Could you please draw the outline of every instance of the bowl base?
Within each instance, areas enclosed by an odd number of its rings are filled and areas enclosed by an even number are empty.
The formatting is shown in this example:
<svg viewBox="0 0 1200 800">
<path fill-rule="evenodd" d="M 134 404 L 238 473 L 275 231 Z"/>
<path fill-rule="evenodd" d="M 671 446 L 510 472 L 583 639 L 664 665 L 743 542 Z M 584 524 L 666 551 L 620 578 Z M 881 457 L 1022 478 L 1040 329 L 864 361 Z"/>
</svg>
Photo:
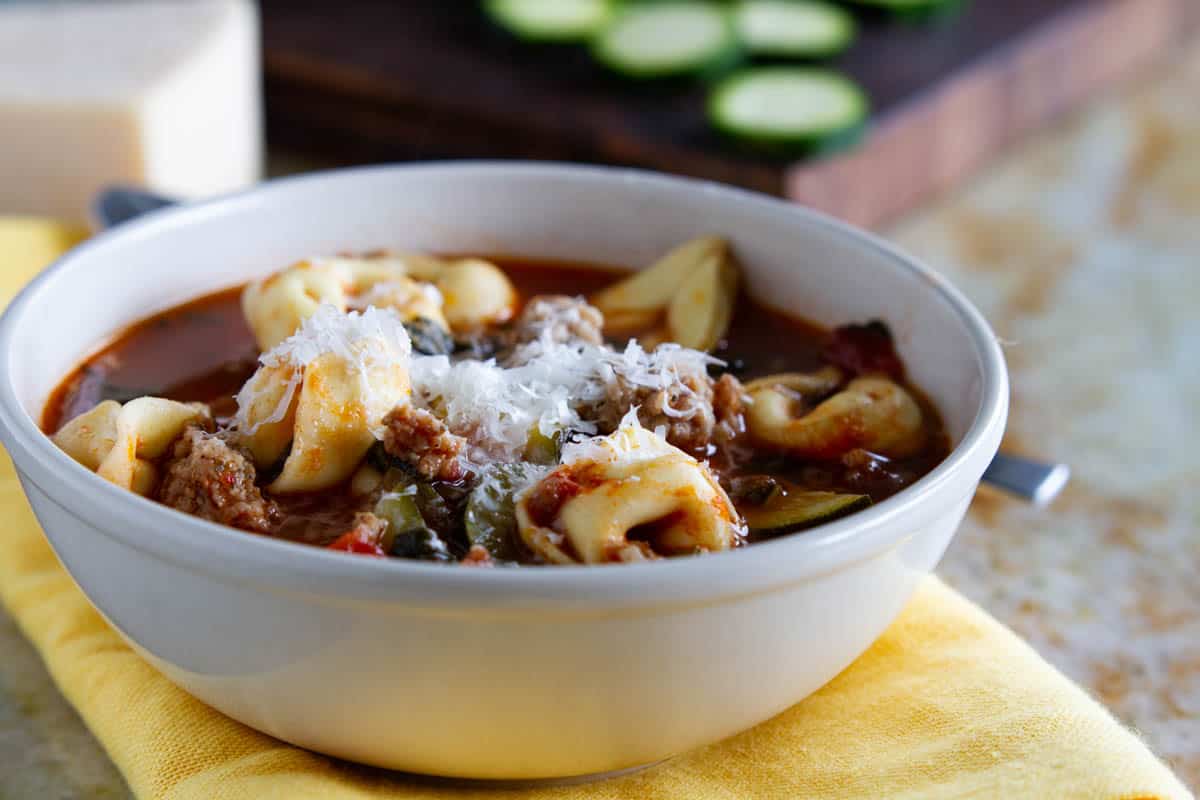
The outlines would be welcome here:
<svg viewBox="0 0 1200 800">
<path fill-rule="evenodd" d="M 668 761 L 670 757 L 617 770 L 556 778 L 524 779 L 478 779 L 445 777 L 415 773 L 401 773 L 417 781 L 428 785 L 446 788 L 479 789 L 506 789 L 510 790 L 582 785 L 626 776 L 650 769 Z"/>
</svg>

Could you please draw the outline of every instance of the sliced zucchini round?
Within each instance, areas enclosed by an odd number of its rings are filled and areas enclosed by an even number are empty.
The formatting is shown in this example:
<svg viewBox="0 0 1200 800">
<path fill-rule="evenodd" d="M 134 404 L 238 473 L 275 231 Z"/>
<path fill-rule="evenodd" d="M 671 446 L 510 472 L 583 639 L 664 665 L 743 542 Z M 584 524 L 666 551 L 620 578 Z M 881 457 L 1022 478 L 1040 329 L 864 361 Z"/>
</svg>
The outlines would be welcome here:
<svg viewBox="0 0 1200 800">
<path fill-rule="evenodd" d="M 762 505 L 740 509 L 748 527 L 753 534 L 771 537 L 824 523 L 870 506 L 872 502 L 867 495 L 843 494 L 833 492 L 789 490 L 772 496 Z"/>
<path fill-rule="evenodd" d="M 734 10 L 734 25 L 742 44 L 751 55 L 770 58 L 789 58 L 816 59 L 834 56 L 848 48 L 855 36 L 856 26 L 853 17 L 842 8 L 817 0 L 741 0 Z"/>
<path fill-rule="evenodd" d="M 517 530 L 514 494 L 521 488 L 528 485 L 542 474 L 536 466 L 524 463 L 513 463 L 494 466 L 489 476 L 471 491 L 467 501 L 464 517 L 465 531 L 470 544 L 483 546 L 499 562 L 517 562 L 522 548 Z"/>
<path fill-rule="evenodd" d="M 614 5 L 613 0 L 485 0 L 483 8 L 493 22 L 518 38 L 535 43 L 567 43 L 588 41 L 610 21 Z"/>
<path fill-rule="evenodd" d="M 627 77 L 639 79 L 671 78 L 701 72 L 732 60 L 738 52 L 738 44 L 728 9 L 715 2 L 684 2 L 680 0 L 666 0 L 662 2 L 625 5 L 610 23 L 593 41 L 592 52 L 595 59 L 608 68 Z"/>
<path fill-rule="evenodd" d="M 864 93 L 854 82 L 837 72 L 812 68 L 779 66 L 751 68 L 738 72 L 719 83 L 710 94 L 708 109 L 710 121 L 719 131 L 744 143 L 774 151 L 812 153 L 827 152 L 853 143 L 864 128 L 869 112 L 869 103 Z"/>
</svg>

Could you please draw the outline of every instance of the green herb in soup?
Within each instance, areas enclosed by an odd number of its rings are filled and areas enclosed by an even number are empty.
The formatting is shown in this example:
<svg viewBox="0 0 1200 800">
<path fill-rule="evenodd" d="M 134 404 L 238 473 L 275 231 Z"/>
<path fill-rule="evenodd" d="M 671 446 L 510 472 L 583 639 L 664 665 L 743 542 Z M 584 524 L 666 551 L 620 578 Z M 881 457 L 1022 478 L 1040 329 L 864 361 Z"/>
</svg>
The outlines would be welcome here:
<svg viewBox="0 0 1200 800">
<path fill-rule="evenodd" d="M 46 406 L 44 428 L 67 454 L 111 483 L 209 521 L 360 556 L 485 566 L 618 563 L 717 552 L 810 528 L 884 500 L 926 474 L 946 456 L 949 447 L 936 412 L 908 381 L 886 324 L 873 322 L 826 331 L 756 303 L 738 290 L 739 268 L 725 240 L 707 236 L 681 245 L 638 274 L 573 265 L 383 252 L 306 260 L 237 290 L 204 297 L 135 325 L 66 379 Z"/>
</svg>

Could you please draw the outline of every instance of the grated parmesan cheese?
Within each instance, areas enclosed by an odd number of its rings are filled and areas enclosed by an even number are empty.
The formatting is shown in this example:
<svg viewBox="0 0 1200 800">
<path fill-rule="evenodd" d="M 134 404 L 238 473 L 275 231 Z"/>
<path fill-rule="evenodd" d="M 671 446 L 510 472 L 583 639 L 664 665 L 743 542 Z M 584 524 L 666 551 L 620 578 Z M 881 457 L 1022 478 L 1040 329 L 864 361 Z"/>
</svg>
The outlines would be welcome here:
<svg viewBox="0 0 1200 800">
<path fill-rule="evenodd" d="M 414 355 L 400 316 L 394 310 L 370 306 L 361 311 L 344 312 L 331 305 L 322 305 L 296 332 L 258 359 L 263 369 L 239 391 L 236 427 L 251 436 L 259 426 L 283 420 L 303 379 L 304 368 L 322 355 L 333 353 L 345 360 L 363 383 L 364 395 L 370 397 L 370 371 L 399 363 L 408 367 L 414 406 L 428 410 L 472 445 L 466 459 L 474 465 L 519 461 L 534 430 L 548 437 L 567 431 L 596 434 L 598 421 L 587 416 L 622 388 L 669 390 L 679 396 L 663 413 L 686 419 L 702 410 L 697 398 L 682 379 L 704 374 L 709 364 L 722 363 L 703 352 L 665 343 L 649 353 L 634 340 L 620 351 L 601 345 L 556 342 L 548 333 L 523 346 L 516 366 L 502 367 L 493 360 L 453 359 L 444 355 Z M 267 391 L 280 398 L 269 416 L 251 421 L 246 417 L 255 399 Z M 288 381 L 280 392 L 279 381 Z M 646 436 L 662 436 L 645 430 Z"/>
<path fill-rule="evenodd" d="M 281 379 L 286 374 L 287 384 L 271 414 L 251 423 L 247 415 L 258 393 L 279 390 L 268 381 L 259 380 L 259 373 L 250 379 L 237 394 L 238 413 L 233 424 L 245 435 L 253 435 L 259 427 L 280 421 L 285 417 L 296 392 L 303 380 L 303 369 L 321 356 L 332 352 L 348 363 L 361 383 L 364 397 L 371 396 L 370 381 L 371 370 L 407 361 L 411 354 L 411 343 L 399 316 L 393 310 L 370 307 L 361 312 L 344 312 L 331 304 L 322 304 L 293 334 L 259 357 L 261 368 L 276 369 Z"/>
<path fill-rule="evenodd" d="M 545 337 L 524 347 L 520 365 L 505 369 L 494 361 L 452 360 L 446 356 L 414 356 L 410 366 L 416 406 L 428 409 L 444 421 L 451 431 L 470 440 L 474 449 L 469 458 L 476 463 L 519 459 L 534 428 L 547 437 L 567 429 L 596 434 L 596 421 L 581 416 L 581 410 L 599 404 L 617 381 L 654 390 L 683 387 L 680 376 L 702 374 L 709 363 L 720 363 L 704 353 L 673 345 L 663 345 L 648 353 L 635 340 L 621 352 L 599 345 L 558 343 Z M 685 405 L 671 413 L 686 418 L 699 410 Z"/>
<path fill-rule="evenodd" d="M 651 431 L 645 428 L 639 420 L 637 407 L 633 407 L 625 414 L 617 430 L 608 436 L 594 437 L 577 442 L 570 442 L 563 446 L 561 462 L 565 464 L 584 462 L 599 464 L 627 464 L 652 460 L 667 455 L 676 454 L 689 460 L 693 459 L 667 442 L 661 430 Z"/>
<path fill-rule="evenodd" d="M 331 304 L 322 304 L 313 315 L 305 320 L 297 331 L 271 350 L 261 355 L 259 361 L 263 366 L 277 366 L 285 364 L 295 367 L 304 367 L 325 353 L 333 353 L 358 366 L 363 374 L 372 367 L 391 362 L 398 358 L 408 358 L 412 350 L 408 335 L 399 316 L 392 309 L 370 307 L 360 312 L 343 312 Z"/>
</svg>

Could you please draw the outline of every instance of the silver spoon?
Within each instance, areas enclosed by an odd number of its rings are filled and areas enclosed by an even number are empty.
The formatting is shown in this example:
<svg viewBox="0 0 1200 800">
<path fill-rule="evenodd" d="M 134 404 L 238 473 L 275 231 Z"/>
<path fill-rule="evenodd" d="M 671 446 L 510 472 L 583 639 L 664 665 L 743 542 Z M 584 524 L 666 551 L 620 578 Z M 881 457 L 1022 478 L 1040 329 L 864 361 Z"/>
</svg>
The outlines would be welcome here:
<svg viewBox="0 0 1200 800">
<path fill-rule="evenodd" d="M 983 475 L 982 480 L 992 486 L 1028 501 L 1038 508 L 1046 507 L 1058 496 L 1068 483 L 1071 473 L 1070 467 L 1062 463 L 1048 464 L 1001 453 L 997 453 Z"/>
<path fill-rule="evenodd" d="M 97 231 L 105 230 L 142 215 L 166 207 L 175 205 L 177 201 L 163 196 L 137 189 L 124 187 L 111 187 L 98 193 L 91 203 L 90 212 L 90 220 L 92 228 Z"/>
<path fill-rule="evenodd" d="M 1071 470 L 1065 463 L 1049 464 L 1004 454 L 998 452 L 981 479 L 989 484 L 1039 507 L 1045 507 L 1058 496 L 1069 480 Z M 93 227 L 99 230 L 110 228 L 147 213 L 176 204 L 172 199 L 138 189 L 115 187 L 100 192 L 92 203 L 91 216 Z"/>
</svg>

